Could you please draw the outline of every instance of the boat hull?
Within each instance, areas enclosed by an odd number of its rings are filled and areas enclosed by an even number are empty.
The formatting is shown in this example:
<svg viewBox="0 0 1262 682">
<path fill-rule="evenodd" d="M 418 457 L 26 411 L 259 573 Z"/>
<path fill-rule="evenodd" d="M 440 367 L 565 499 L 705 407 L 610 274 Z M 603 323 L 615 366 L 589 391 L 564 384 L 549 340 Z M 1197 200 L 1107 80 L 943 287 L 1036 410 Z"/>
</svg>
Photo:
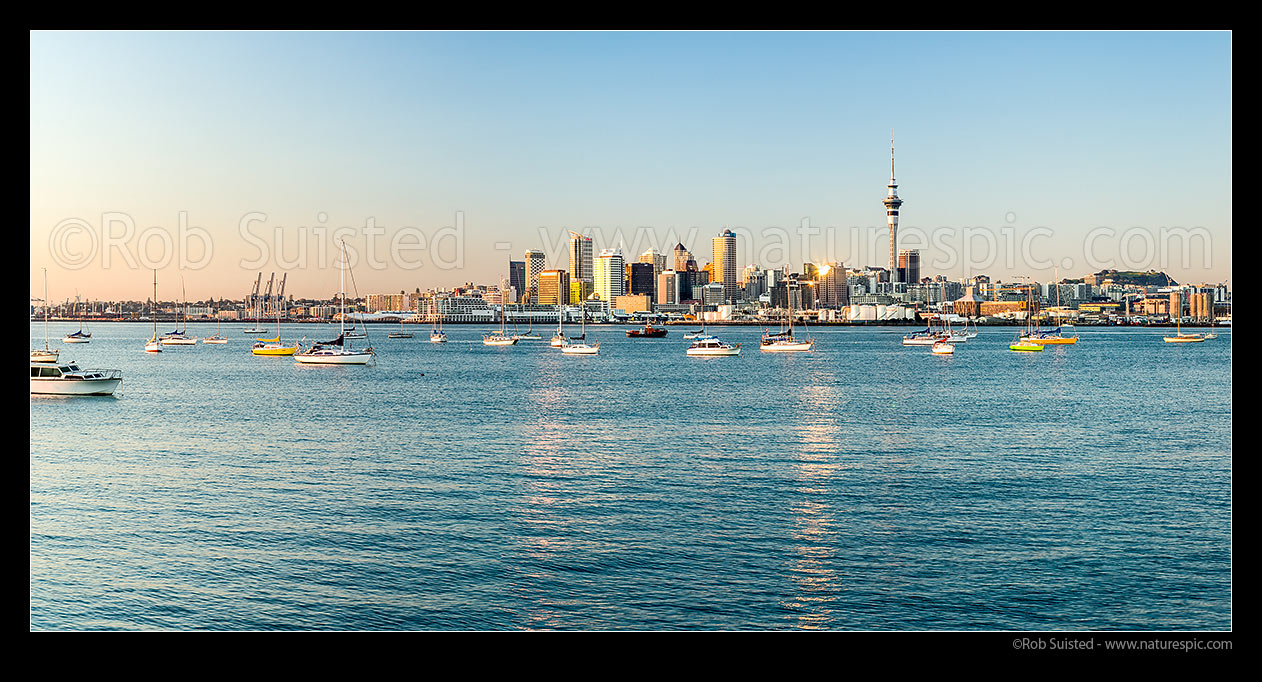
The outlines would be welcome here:
<svg viewBox="0 0 1262 682">
<path fill-rule="evenodd" d="M 53 351 L 32 351 L 30 357 L 30 361 L 35 362 L 57 362 L 59 357 L 59 352 Z"/>
<path fill-rule="evenodd" d="M 735 356 L 740 355 L 740 348 L 738 346 L 731 348 L 697 348 L 699 349 L 690 348 L 686 350 L 686 355 L 694 357 L 712 357 Z"/>
<path fill-rule="evenodd" d="M 122 382 L 122 378 L 112 379 L 81 380 L 47 379 L 31 378 L 30 383 L 30 393 L 38 395 L 112 395 Z"/>
<path fill-rule="evenodd" d="M 596 346 L 578 345 L 561 347 L 561 353 L 568 355 L 593 355 L 598 354 L 599 344 L 594 345 Z"/>
<path fill-rule="evenodd" d="M 1044 349 L 1043 345 L 1032 343 L 1026 343 L 1022 343 L 1010 344 L 1009 348 L 1010 351 L 1025 352 L 1038 352 Z"/>
<path fill-rule="evenodd" d="M 813 348 L 813 342 L 777 342 L 760 346 L 760 350 L 764 352 L 800 352 L 811 351 Z"/>
<path fill-rule="evenodd" d="M 62 342 L 65 343 L 87 343 L 91 340 L 87 338 L 77 337 L 63 337 Z"/>
<path fill-rule="evenodd" d="M 297 347 L 268 346 L 260 348 L 252 348 L 252 354 L 261 356 L 293 356 L 297 351 Z"/>
<path fill-rule="evenodd" d="M 345 353 L 347 354 L 323 355 L 312 355 L 294 354 L 294 359 L 301 364 L 322 365 L 364 365 L 371 361 L 374 356 L 370 353 Z"/>
<path fill-rule="evenodd" d="M 1164 342 L 1169 343 L 1195 343 L 1204 341 L 1204 337 L 1163 337 Z"/>
<path fill-rule="evenodd" d="M 1052 337 L 1048 338 L 1036 337 L 1022 337 L 1022 341 L 1026 341 L 1042 345 L 1066 345 L 1075 344 L 1079 338 L 1075 337 Z"/>
</svg>

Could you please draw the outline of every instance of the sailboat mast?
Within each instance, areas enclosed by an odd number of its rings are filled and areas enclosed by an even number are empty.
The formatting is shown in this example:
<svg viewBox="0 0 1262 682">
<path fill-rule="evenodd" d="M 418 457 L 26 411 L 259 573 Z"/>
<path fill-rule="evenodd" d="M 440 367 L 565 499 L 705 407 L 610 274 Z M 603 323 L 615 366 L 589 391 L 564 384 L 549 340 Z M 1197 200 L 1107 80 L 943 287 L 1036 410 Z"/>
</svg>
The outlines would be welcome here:
<svg viewBox="0 0 1262 682">
<path fill-rule="evenodd" d="M 43 268 L 43 280 L 44 292 L 43 296 L 44 320 L 45 344 L 45 348 L 47 351 L 49 346 L 48 339 L 48 310 L 47 287 L 47 281 L 46 268 Z"/>
<path fill-rule="evenodd" d="M 344 289 L 345 269 L 345 247 L 344 240 L 341 240 L 340 282 L 340 296 L 341 314 L 339 315 L 340 323 L 340 336 L 344 335 L 345 317 L 345 293 Z"/>
</svg>

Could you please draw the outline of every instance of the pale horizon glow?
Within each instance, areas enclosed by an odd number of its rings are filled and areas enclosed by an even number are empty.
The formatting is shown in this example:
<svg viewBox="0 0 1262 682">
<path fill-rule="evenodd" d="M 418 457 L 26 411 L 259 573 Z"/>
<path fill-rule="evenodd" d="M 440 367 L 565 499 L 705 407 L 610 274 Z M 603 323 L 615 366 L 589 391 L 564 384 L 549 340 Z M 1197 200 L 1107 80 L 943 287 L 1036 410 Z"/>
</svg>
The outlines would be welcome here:
<svg viewBox="0 0 1262 682">
<path fill-rule="evenodd" d="M 921 248 L 922 275 L 1050 278 L 1088 275 L 1085 250 L 1107 255 L 1122 240 L 1135 252 L 1178 245 L 1170 261 L 1113 258 L 1115 269 L 1163 269 L 1180 282 L 1230 282 L 1232 274 L 1231 32 L 35 32 L 31 32 L 30 292 L 39 298 L 46 266 L 50 299 L 144 300 L 152 296 L 152 277 L 134 237 L 103 262 L 104 214 L 127 216 L 137 237 L 148 229 L 209 236 L 211 259 L 192 268 L 170 263 L 158 269 L 160 299 L 177 300 L 182 278 L 190 300 L 242 298 L 259 276 L 288 274 L 287 292 L 301 298 L 330 298 L 338 289 L 337 229 L 343 226 L 359 295 L 498 282 L 527 249 L 544 250 L 548 268 L 568 269 L 568 230 L 593 233 L 594 247 L 667 253 L 681 240 L 703 266 L 710 258 L 710 239 L 727 227 L 738 233 L 737 267 L 839 262 L 846 267 L 884 266 L 890 128 L 894 130 L 901 208 L 898 249 Z M 1042 268 L 1003 259 L 973 272 L 945 257 L 962 234 L 998 240 L 1000 251 L 1032 234 Z M 82 267 L 67 267 L 54 252 L 58 237 L 69 253 L 90 256 Z M 376 254 L 364 253 L 366 223 L 375 226 Z M 187 261 L 202 259 L 206 244 L 194 238 Z M 264 263 L 252 265 L 263 238 L 270 243 Z M 66 221 L 80 221 L 88 232 L 70 232 Z M 238 226 L 252 215 L 251 239 Z M 783 232 L 787 249 L 771 244 Z"/>
</svg>

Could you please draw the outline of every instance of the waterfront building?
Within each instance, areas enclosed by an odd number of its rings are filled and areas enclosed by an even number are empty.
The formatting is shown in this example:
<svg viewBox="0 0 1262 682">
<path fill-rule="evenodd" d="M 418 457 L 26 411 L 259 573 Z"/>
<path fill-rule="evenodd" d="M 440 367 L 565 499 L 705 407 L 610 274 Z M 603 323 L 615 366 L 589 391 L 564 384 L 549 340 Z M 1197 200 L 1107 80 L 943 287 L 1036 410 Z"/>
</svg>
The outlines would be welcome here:
<svg viewBox="0 0 1262 682">
<path fill-rule="evenodd" d="M 383 311 L 393 311 L 404 310 L 408 308 L 408 294 L 401 292 L 398 294 L 368 294 L 368 309 L 370 312 Z"/>
<path fill-rule="evenodd" d="M 630 313 L 650 311 L 652 307 L 651 300 L 649 296 L 643 294 L 620 295 L 614 298 L 612 308 L 630 314 Z"/>
<path fill-rule="evenodd" d="M 593 284 L 591 281 L 581 280 L 576 280 L 571 275 L 570 282 L 570 301 L 574 304 L 581 304 L 591 297 L 594 291 Z"/>
<path fill-rule="evenodd" d="M 570 279 L 567 271 L 555 269 L 551 270 L 545 270 L 540 273 L 538 279 L 538 305 L 567 305 L 570 301 Z"/>
</svg>

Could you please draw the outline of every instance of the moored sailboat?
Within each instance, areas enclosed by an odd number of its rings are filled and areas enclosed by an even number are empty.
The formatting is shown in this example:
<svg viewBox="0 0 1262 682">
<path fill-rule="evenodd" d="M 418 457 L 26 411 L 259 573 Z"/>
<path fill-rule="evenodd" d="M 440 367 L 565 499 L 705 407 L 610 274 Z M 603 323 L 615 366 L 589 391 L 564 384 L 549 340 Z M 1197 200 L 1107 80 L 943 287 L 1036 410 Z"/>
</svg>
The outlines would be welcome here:
<svg viewBox="0 0 1262 682">
<path fill-rule="evenodd" d="M 346 267 L 345 244 L 343 239 L 342 243 L 341 282 L 341 314 L 339 315 L 340 335 L 333 341 L 316 343 L 311 348 L 294 353 L 294 359 L 300 364 L 345 365 L 364 365 L 375 358 L 375 353 L 371 347 L 360 350 L 350 349 L 346 343 L 347 336 L 345 330 L 345 271 Z"/>
</svg>

